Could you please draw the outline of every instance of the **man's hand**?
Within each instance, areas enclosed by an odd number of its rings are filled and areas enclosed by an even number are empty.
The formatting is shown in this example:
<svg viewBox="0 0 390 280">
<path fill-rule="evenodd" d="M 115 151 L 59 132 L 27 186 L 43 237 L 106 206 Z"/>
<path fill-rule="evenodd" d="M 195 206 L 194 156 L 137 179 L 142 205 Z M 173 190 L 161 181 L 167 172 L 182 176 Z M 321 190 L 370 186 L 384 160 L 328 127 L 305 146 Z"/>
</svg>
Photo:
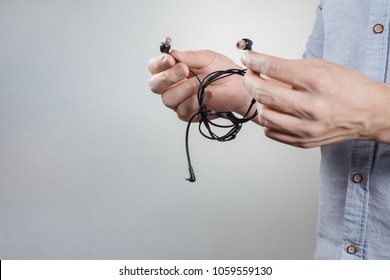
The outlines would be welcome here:
<svg viewBox="0 0 390 280">
<path fill-rule="evenodd" d="M 258 103 L 258 122 L 263 126 L 266 136 L 273 139 L 290 145 L 307 148 L 325 145 L 352 139 L 365 139 L 390 143 L 390 90 L 388 85 L 373 81 L 359 72 L 333 63 L 318 59 L 311 59 L 289 60 L 252 52 L 248 52 L 242 56 L 242 61 L 248 68 L 244 81 L 245 87 L 250 94 Z M 264 77 L 260 77 L 259 73 L 283 83 L 283 85 L 274 82 Z"/>
<path fill-rule="evenodd" d="M 199 76 L 201 79 L 211 72 L 218 70 L 225 70 L 231 68 L 241 68 L 232 61 L 223 55 L 207 50 L 202 51 L 187 51 L 185 52 L 173 51 L 169 54 L 165 54 L 151 58 L 148 64 L 148 68 L 152 75 L 149 82 L 150 89 L 154 92 L 161 95 L 163 103 L 168 107 L 175 111 L 180 119 L 187 121 L 198 108 L 197 92 L 199 85 L 199 81 L 193 76 L 192 72 Z M 251 101 L 251 97 L 246 92 L 242 81 L 243 77 L 238 75 L 234 75 L 215 82 L 208 86 L 206 93 L 206 102 L 208 108 L 216 111 L 232 111 L 241 114 L 245 113 Z"/>
</svg>

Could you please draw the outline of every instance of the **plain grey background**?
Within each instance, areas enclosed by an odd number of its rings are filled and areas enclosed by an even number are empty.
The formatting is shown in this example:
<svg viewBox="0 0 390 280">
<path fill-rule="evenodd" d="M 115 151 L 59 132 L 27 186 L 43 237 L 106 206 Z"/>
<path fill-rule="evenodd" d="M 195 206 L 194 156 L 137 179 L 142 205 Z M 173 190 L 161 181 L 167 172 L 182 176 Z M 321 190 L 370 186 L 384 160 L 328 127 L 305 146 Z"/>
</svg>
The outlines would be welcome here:
<svg viewBox="0 0 390 280">
<path fill-rule="evenodd" d="M 193 163 L 198 181 L 192 185 L 183 179 L 188 176 L 184 145 L 185 123 L 178 120 L 173 112 L 163 106 L 159 97 L 148 90 L 149 73 L 146 66 L 149 58 L 158 54 L 162 36 L 172 36 L 175 48 L 183 50 L 210 49 L 226 54 L 239 63 L 242 52 L 235 49 L 235 42 L 242 37 L 253 38 L 254 50 L 288 58 L 300 58 L 313 25 L 318 0 L 291 1 L 287 0 L 263 1 L 258 0 L 136 1 L 43 1 L 0 0 L 0 259 L 311 259 L 314 252 L 317 209 L 319 149 L 307 150 L 290 147 L 267 139 L 260 128 L 252 123 L 245 125 L 235 141 L 227 143 L 214 142 L 201 137 L 194 125 L 191 130 L 190 143 Z"/>
</svg>

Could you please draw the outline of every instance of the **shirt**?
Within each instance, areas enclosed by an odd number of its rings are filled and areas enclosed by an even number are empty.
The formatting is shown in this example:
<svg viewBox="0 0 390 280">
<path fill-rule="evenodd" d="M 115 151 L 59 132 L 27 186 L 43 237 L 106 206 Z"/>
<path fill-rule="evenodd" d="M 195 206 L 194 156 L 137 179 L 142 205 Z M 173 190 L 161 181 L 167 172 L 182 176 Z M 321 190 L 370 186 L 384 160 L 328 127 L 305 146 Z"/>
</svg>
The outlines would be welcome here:
<svg viewBox="0 0 390 280">
<path fill-rule="evenodd" d="M 385 144 L 371 141 L 354 140 L 321 147 L 321 158 L 318 225 L 315 258 L 320 259 L 390 259 L 390 146 Z M 363 73 L 374 80 L 385 83 L 389 81 L 389 42 L 390 0 L 322 0 L 317 9 L 317 16 L 313 31 L 308 41 L 304 57 L 317 57 L 353 68 Z"/>
</svg>

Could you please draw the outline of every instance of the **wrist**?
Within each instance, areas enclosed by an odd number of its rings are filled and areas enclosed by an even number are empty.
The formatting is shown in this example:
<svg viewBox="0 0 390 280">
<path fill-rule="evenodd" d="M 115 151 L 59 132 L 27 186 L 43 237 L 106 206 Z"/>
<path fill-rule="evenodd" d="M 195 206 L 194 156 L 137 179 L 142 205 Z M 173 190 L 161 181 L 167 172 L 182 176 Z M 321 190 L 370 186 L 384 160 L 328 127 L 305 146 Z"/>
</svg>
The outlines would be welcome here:
<svg viewBox="0 0 390 280">
<path fill-rule="evenodd" d="M 244 93 L 242 97 L 242 101 L 240 102 L 240 106 L 235 109 L 234 112 L 235 112 L 242 116 L 246 116 L 246 118 L 250 118 L 249 117 L 254 115 L 257 109 L 257 106 L 256 101 L 253 105 L 253 99 L 250 95 L 246 93 L 245 88 L 243 91 Z M 257 123 L 258 122 L 257 117 L 255 117 L 251 119 L 251 120 Z"/>
<path fill-rule="evenodd" d="M 390 85 L 382 83 L 378 83 L 372 88 L 376 92 L 372 92 L 371 96 L 372 102 L 370 102 L 371 106 L 368 119 L 369 119 L 368 131 L 367 135 L 369 139 L 375 141 L 390 144 Z"/>
</svg>

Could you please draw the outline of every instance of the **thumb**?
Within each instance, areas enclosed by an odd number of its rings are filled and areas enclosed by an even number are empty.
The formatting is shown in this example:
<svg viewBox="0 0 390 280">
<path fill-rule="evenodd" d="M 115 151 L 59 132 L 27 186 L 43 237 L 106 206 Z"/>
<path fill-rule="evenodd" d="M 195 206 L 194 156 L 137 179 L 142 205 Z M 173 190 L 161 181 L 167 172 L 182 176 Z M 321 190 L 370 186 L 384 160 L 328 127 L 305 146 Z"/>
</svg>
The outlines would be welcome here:
<svg viewBox="0 0 390 280">
<path fill-rule="evenodd" d="M 214 60 L 217 54 L 213 52 L 208 50 L 192 51 L 181 51 L 173 50 L 170 54 L 179 62 L 181 62 L 187 65 L 188 67 L 197 69 L 201 69 L 206 67 L 210 65 Z"/>
</svg>

